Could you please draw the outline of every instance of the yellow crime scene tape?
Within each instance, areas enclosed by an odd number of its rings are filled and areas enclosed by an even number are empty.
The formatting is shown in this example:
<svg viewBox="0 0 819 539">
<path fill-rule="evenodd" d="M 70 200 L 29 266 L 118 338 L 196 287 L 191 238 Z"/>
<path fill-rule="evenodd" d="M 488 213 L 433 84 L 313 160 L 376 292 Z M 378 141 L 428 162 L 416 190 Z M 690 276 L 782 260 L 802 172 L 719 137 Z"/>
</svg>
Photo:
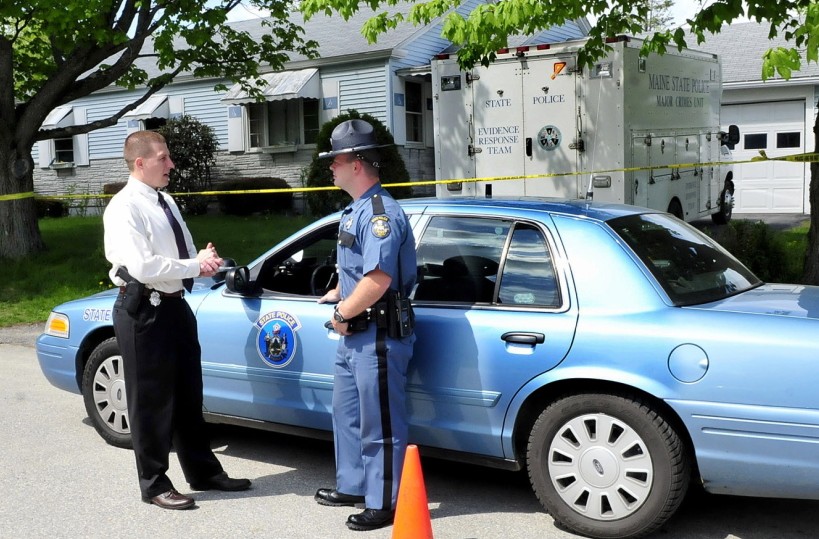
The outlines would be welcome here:
<svg viewBox="0 0 819 539">
<path fill-rule="evenodd" d="M 676 164 L 653 167 L 635 167 L 604 169 L 591 171 L 574 171 L 568 172 L 502 176 L 437 180 L 424 180 L 395 183 L 384 183 L 383 187 L 411 187 L 452 184 L 457 183 L 491 182 L 587 175 L 620 172 L 632 172 L 648 170 L 675 169 L 698 167 L 730 165 L 771 161 L 781 161 L 803 163 L 819 162 L 819 153 L 806 153 L 775 157 L 768 156 L 764 150 L 760 150 L 759 155 L 747 160 Z M 319 187 L 281 188 L 242 190 L 218 191 L 207 191 L 183 193 L 170 193 L 173 197 L 251 194 L 296 193 L 337 190 L 336 186 Z M 39 195 L 33 192 L 0 195 L 0 201 L 16 200 L 34 197 L 40 199 L 56 200 L 65 199 L 108 198 L 114 196 L 103 194 Z"/>
</svg>

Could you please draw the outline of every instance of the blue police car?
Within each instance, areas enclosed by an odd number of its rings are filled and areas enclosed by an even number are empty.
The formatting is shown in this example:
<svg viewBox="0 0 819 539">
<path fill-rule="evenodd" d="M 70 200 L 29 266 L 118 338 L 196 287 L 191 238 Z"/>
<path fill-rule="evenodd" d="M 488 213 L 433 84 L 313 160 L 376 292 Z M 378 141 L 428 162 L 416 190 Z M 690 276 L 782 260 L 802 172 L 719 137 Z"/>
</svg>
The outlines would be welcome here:
<svg viewBox="0 0 819 539">
<path fill-rule="evenodd" d="M 674 217 L 640 208 L 573 201 L 480 199 L 432 200 L 402 201 L 417 240 L 418 282 L 412 294 L 418 336 L 409 376 L 410 442 L 420 445 L 424 454 L 528 471 L 535 494 L 555 519 L 577 533 L 604 538 L 641 536 L 659 527 L 675 512 L 693 480 L 712 493 L 770 497 L 819 498 L 819 403 L 814 386 L 819 377 L 819 287 L 764 283 L 712 240 Z M 247 266 L 230 269 L 223 282 L 201 279 L 187 298 L 197 316 L 202 341 L 205 415 L 208 420 L 326 437 L 331 429 L 332 361 L 339 336 L 326 326 L 334 307 L 316 301 L 336 281 L 335 256 L 339 214 L 318 221 L 272 248 Z M 121 363 L 111 321 L 115 290 L 56 306 L 36 344 L 43 374 L 58 388 L 82 394 L 89 417 L 105 441 L 126 448 L 130 442 Z"/>
</svg>

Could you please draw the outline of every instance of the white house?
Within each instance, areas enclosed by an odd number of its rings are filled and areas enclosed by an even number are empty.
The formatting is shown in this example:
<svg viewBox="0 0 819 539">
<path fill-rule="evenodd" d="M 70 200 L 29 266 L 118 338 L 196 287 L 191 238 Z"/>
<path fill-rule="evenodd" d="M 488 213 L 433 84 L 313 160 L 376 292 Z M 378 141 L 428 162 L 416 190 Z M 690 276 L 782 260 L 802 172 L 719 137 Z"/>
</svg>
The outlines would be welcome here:
<svg viewBox="0 0 819 539">
<path fill-rule="evenodd" d="M 380 37 L 378 43 L 369 45 L 360 33 L 361 26 L 373 13 L 366 8 L 346 22 L 339 16 L 328 17 L 320 14 L 303 24 L 305 38 L 319 42 L 319 59 L 292 56 L 283 71 L 264 74 L 266 101 L 251 99 L 237 85 L 226 92 L 213 90 L 221 80 L 204 80 L 182 75 L 114 126 L 71 138 L 41 141 L 34 150 L 36 167 L 34 185 L 39 194 L 100 193 L 104 184 L 124 180 L 127 175 L 121 151 L 126 135 L 135 130 L 156 128 L 172 117 L 188 114 L 213 127 L 220 144 L 215 179 L 267 176 L 282 177 L 295 187 L 300 186 L 301 175 L 313 156 L 317 132 L 323 123 L 350 109 L 374 116 L 384 123 L 393 135 L 413 180 L 434 179 L 431 81 L 428 68 L 432 57 L 451 45 L 440 36 L 440 20 L 421 28 L 405 23 Z M 72 125 L 106 118 L 143 94 L 140 90 L 130 91 L 113 86 L 58 108 L 47 119 L 43 127 Z M 529 41 L 556 42 L 585 36 L 590 26 L 582 19 L 542 32 Z M 268 29 L 255 19 L 233 23 L 237 27 L 259 36 Z M 480 0 L 468 0 L 458 10 L 471 11 Z M 154 76 L 156 67 L 147 63 L 141 66 Z M 387 9 L 409 9 L 404 5 Z"/>
</svg>

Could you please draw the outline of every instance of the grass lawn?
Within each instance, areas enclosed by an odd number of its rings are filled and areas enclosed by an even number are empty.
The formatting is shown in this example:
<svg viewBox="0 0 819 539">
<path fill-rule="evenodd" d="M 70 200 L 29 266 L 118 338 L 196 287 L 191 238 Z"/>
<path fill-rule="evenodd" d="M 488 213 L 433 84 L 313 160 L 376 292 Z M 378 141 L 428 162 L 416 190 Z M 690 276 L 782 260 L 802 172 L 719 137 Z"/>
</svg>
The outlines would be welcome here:
<svg viewBox="0 0 819 539">
<path fill-rule="evenodd" d="M 61 303 L 107 289 L 112 286 L 108 274 L 111 265 L 105 260 L 103 249 L 103 228 L 101 216 L 40 219 L 39 226 L 47 250 L 31 258 L 18 261 L 4 261 L 6 271 L 0 286 L 0 327 L 23 323 L 44 322 L 53 307 Z M 238 264 L 246 264 L 281 240 L 314 220 L 304 216 L 258 215 L 247 217 L 206 215 L 185 218 L 198 248 L 204 247 L 208 241 L 213 242 L 221 256 L 234 258 Z"/>
</svg>

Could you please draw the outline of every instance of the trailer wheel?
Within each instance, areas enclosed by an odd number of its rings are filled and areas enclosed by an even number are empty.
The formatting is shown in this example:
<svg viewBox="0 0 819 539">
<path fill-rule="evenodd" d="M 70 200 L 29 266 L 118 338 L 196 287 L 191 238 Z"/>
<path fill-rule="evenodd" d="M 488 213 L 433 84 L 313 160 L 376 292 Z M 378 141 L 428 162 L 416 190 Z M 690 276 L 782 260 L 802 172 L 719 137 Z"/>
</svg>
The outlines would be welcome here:
<svg viewBox="0 0 819 539">
<path fill-rule="evenodd" d="M 733 187 L 727 183 L 725 189 L 720 194 L 719 207 L 719 211 L 711 215 L 713 224 L 726 224 L 731 220 L 734 202 L 733 191 Z"/>
</svg>

